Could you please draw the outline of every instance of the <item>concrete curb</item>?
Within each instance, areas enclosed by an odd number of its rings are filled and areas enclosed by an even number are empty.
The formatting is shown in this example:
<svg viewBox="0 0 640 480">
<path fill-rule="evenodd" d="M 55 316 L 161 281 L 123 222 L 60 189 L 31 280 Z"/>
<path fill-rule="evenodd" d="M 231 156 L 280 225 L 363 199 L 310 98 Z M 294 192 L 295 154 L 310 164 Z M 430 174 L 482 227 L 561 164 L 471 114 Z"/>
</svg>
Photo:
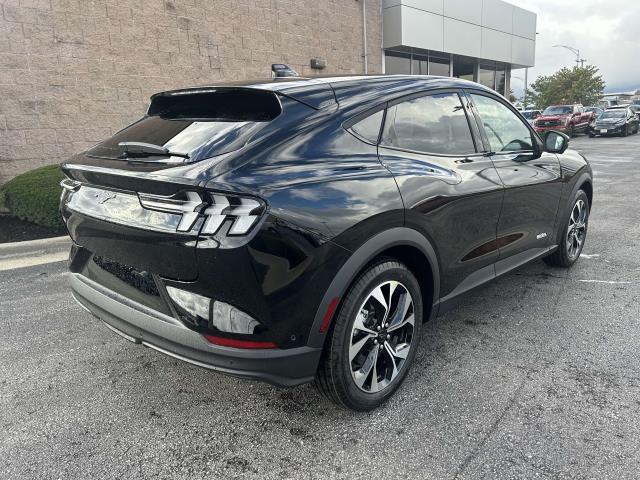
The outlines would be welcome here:
<svg viewBox="0 0 640 480">
<path fill-rule="evenodd" d="M 35 240 L 0 244 L 0 271 L 9 270 L 31 266 L 38 265 L 66 260 L 71 244 L 71 239 L 67 236 L 58 237 Z"/>
</svg>

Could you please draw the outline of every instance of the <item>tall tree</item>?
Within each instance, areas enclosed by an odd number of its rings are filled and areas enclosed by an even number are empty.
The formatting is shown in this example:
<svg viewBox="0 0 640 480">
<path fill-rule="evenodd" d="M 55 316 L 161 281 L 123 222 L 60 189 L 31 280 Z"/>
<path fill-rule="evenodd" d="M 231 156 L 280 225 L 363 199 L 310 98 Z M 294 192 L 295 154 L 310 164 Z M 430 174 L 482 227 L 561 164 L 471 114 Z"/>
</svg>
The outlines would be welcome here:
<svg viewBox="0 0 640 480">
<path fill-rule="evenodd" d="M 596 66 L 588 65 L 583 67 L 563 68 L 552 75 L 538 77 L 529 87 L 529 97 L 538 108 L 543 108 L 555 104 L 563 104 L 580 103 L 584 105 L 596 104 L 601 97 L 606 85 Z"/>
</svg>

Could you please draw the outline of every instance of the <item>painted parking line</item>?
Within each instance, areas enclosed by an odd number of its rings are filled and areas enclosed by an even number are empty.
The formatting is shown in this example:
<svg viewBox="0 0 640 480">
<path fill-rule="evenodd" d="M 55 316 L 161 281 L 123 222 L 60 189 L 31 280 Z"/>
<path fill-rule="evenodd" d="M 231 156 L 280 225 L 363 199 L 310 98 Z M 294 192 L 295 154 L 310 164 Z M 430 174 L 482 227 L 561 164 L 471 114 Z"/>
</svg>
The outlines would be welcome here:
<svg viewBox="0 0 640 480">
<path fill-rule="evenodd" d="M 632 282 L 626 281 L 610 281 L 606 280 L 586 279 L 580 279 L 577 281 L 587 283 L 593 283 L 614 284 L 632 284 Z"/>
</svg>

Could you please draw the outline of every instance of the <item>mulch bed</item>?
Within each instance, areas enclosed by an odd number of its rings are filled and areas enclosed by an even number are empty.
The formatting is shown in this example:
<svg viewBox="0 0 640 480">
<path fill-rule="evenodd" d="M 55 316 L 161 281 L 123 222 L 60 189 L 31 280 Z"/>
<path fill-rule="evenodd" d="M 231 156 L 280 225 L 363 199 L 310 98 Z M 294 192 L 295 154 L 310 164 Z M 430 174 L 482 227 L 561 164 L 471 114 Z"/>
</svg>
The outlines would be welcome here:
<svg viewBox="0 0 640 480">
<path fill-rule="evenodd" d="M 66 229 L 62 228 L 58 229 L 42 226 L 7 215 L 0 214 L 0 243 L 15 242 L 62 236 L 67 234 Z"/>
</svg>

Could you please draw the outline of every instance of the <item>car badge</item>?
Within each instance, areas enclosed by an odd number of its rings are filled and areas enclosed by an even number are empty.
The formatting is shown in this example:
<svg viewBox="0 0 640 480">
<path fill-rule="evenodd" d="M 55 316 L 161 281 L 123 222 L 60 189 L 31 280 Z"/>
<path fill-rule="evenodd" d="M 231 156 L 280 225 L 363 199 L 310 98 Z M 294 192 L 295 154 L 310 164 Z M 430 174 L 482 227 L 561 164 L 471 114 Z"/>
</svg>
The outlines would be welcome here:
<svg viewBox="0 0 640 480">
<path fill-rule="evenodd" d="M 113 192 L 103 191 L 100 192 L 96 194 L 95 195 L 98 204 L 103 204 L 117 196 L 117 194 Z"/>
</svg>

